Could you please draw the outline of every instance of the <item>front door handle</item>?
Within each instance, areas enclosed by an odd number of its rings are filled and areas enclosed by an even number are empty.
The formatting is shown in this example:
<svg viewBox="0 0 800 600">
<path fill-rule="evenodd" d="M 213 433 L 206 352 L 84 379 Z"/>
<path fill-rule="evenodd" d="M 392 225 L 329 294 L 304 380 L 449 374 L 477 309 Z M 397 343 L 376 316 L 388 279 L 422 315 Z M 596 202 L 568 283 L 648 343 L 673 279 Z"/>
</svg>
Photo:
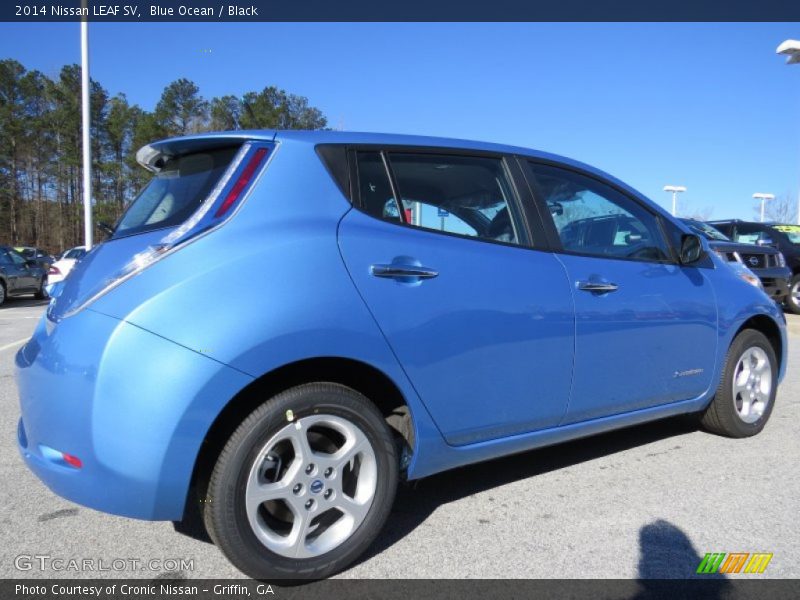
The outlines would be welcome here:
<svg viewBox="0 0 800 600">
<path fill-rule="evenodd" d="M 586 281 L 578 282 L 578 289 L 596 294 L 613 292 L 618 290 L 619 285 L 608 282 Z"/>
<path fill-rule="evenodd" d="M 430 279 L 438 276 L 438 271 L 427 267 L 419 266 L 392 264 L 376 264 L 371 266 L 370 271 L 373 276 L 384 278 L 402 279 L 406 278 L 425 279 Z"/>
</svg>

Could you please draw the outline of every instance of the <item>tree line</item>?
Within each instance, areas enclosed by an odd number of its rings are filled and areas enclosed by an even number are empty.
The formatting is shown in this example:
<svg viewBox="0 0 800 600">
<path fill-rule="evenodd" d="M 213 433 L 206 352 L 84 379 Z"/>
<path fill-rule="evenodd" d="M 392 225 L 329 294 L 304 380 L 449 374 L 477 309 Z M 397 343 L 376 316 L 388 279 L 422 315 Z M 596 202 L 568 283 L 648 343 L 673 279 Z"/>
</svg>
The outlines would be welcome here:
<svg viewBox="0 0 800 600">
<path fill-rule="evenodd" d="M 28 70 L 16 60 L 0 60 L 0 244 L 37 246 L 54 253 L 83 243 L 81 100 L 81 71 L 79 65 L 65 65 L 55 79 L 35 70 Z M 90 82 L 93 208 L 94 222 L 114 223 L 150 176 L 136 163 L 135 154 L 140 147 L 156 139 L 205 131 L 266 128 L 295 129 L 322 129 L 328 123 L 322 112 L 309 104 L 308 99 L 271 86 L 239 96 L 229 95 L 206 100 L 192 81 L 180 78 L 165 87 L 153 111 L 149 111 L 128 102 L 124 93 L 111 94 L 97 81 Z"/>
</svg>

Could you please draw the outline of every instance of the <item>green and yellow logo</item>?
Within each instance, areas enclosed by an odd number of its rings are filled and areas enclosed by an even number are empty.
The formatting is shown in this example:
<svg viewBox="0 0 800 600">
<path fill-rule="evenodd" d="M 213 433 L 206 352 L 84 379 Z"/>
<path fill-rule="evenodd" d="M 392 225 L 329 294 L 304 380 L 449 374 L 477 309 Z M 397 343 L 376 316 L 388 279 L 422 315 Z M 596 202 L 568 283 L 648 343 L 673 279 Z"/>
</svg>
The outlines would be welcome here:
<svg viewBox="0 0 800 600">
<path fill-rule="evenodd" d="M 716 573 L 725 574 L 736 574 L 740 573 L 751 574 L 759 574 L 764 573 L 774 553 L 706 553 L 704 557 L 697 568 L 696 573 L 701 574 L 712 574 Z"/>
</svg>

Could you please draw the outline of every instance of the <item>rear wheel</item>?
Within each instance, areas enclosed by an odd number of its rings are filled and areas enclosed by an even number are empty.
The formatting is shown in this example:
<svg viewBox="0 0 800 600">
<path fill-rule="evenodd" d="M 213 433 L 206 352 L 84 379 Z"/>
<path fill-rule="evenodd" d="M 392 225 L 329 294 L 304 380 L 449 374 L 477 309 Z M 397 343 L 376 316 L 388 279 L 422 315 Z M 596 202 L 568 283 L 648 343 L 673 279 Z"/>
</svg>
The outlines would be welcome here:
<svg viewBox="0 0 800 600">
<path fill-rule="evenodd" d="M 758 331 L 747 328 L 735 338 L 729 350 L 721 382 L 714 398 L 702 417 L 702 424 L 709 430 L 716 433 L 737 438 L 755 435 L 762 430 L 771 414 L 777 389 L 777 359 L 773 348 L 768 339 Z"/>
<path fill-rule="evenodd" d="M 296 387 L 279 394 L 255 410 L 235 431 L 225 446 L 213 470 L 203 506 L 205 523 L 210 536 L 232 563 L 248 576 L 260 579 L 301 579 L 326 577 L 346 567 L 368 547 L 380 531 L 390 511 L 397 485 L 398 461 L 393 437 L 382 415 L 370 401 L 350 388 L 330 383 L 318 383 Z"/>
<path fill-rule="evenodd" d="M 0 283 L 0 305 L 1 307 L 4 303 L 6 298 L 6 290 L 5 285 L 1 280 Z"/>
<path fill-rule="evenodd" d="M 795 314 L 800 314 L 800 274 L 793 276 L 790 285 L 790 289 L 785 301 L 785 304 L 788 310 Z"/>
</svg>

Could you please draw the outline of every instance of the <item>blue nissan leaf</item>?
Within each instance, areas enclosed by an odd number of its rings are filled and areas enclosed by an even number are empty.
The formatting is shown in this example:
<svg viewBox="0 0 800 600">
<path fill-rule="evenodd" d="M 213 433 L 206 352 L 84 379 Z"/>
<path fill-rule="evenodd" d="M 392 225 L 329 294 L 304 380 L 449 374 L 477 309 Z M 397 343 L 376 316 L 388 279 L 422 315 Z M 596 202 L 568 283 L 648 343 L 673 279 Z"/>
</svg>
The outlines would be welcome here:
<svg viewBox="0 0 800 600">
<path fill-rule="evenodd" d="M 257 579 L 323 578 L 350 565 L 374 540 L 389 516 L 397 484 L 460 466 L 674 415 L 696 413 L 707 431 L 736 438 L 755 435 L 766 426 L 786 364 L 785 318 L 774 302 L 716 255 L 687 226 L 617 179 L 582 163 L 523 148 L 450 139 L 336 132 L 237 131 L 168 139 L 141 148 L 136 158 L 153 177 L 119 221 L 109 239 L 91 250 L 65 281 L 54 285 L 51 303 L 30 340 L 14 358 L 21 404 L 18 445 L 28 467 L 57 495 L 98 510 L 140 519 L 180 521 L 198 516 L 219 548 L 239 570 Z"/>
</svg>

